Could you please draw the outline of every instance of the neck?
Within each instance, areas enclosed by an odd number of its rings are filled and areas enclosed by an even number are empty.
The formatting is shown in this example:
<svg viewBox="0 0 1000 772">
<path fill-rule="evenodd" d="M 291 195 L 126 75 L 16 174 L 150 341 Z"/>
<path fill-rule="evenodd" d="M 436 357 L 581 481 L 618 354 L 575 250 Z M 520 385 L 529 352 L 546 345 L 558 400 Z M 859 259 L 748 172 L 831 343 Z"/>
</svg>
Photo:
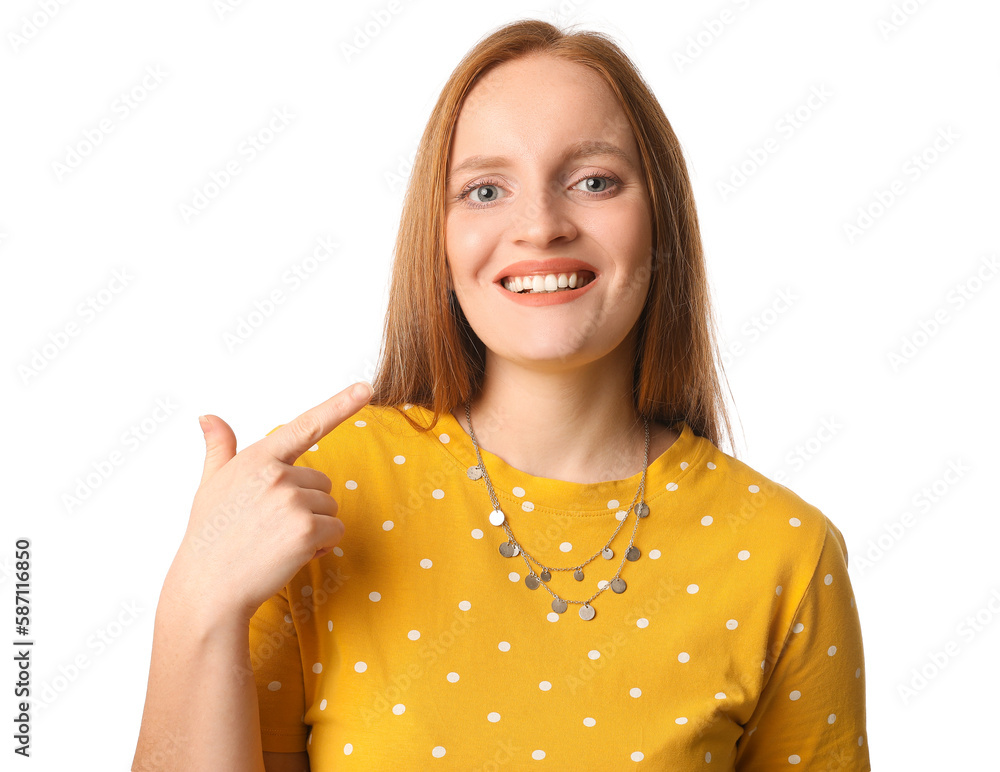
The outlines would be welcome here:
<svg viewBox="0 0 1000 772">
<path fill-rule="evenodd" d="M 609 363 L 608 358 L 592 362 L 577 369 L 556 372 L 527 368 L 488 353 L 486 374 L 483 387 L 471 404 L 472 427 L 480 447 L 498 456 L 511 466 L 534 476 L 584 483 L 628 478 L 642 470 L 645 454 L 645 437 L 643 419 L 633 407 L 631 366 Z M 650 421 L 650 427 L 649 463 L 656 459 L 665 429 Z M 452 411 L 462 428 L 469 432 L 464 402 Z"/>
</svg>

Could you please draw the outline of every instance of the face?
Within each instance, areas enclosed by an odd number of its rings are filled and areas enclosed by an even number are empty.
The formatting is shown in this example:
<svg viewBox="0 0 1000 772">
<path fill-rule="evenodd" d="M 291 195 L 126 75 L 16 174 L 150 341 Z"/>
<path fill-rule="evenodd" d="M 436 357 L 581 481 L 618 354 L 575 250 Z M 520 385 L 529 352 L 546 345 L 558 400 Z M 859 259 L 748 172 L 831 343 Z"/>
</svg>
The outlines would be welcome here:
<svg viewBox="0 0 1000 772">
<path fill-rule="evenodd" d="M 446 217 L 446 252 L 453 288 L 466 317 L 492 356 L 536 367 L 588 363 L 629 347 L 650 283 L 652 236 L 649 202 L 633 132 L 611 89 L 587 66 L 539 54 L 500 65 L 478 81 L 467 96 L 456 124 L 448 166 Z M 557 260 L 575 261 L 578 289 L 548 294 L 518 294 L 502 286 L 506 276 L 541 276 L 521 281 L 521 289 L 570 284 L 573 265 L 558 265 Z M 523 261 L 537 261 L 536 265 L 514 266 Z M 557 277 L 545 285 L 546 274 Z"/>
</svg>

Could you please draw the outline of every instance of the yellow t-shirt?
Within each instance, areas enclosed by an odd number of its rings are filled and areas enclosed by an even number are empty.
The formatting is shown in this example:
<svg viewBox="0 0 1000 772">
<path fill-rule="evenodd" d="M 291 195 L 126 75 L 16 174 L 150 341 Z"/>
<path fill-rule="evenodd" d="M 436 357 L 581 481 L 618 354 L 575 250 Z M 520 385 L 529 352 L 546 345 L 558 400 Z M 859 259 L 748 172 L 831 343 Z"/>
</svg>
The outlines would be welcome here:
<svg viewBox="0 0 1000 772">
<path fill-rule="evenodd" d="M 565 600 L 592 600 L 593 619 L 581 619 L 579 602 L 556 614 L 546 586 L 529 589 L 525 554 L 504 557 L 498 549 L 508 536 L 488 519 L 493 507 L 484 479 L 471 480 L 466 471 L 478 463 L 471 439 L 452 414 L 444 413 L 430 433 L 418 433 L 392 408 L 368 405 L 346 420 L 296 462 L 327 474 L 347 532 L 333 552 L 306 564 L 280 592 L 261 606 L 251 622 L 250 640 L 265 751 L 308 751 L 313 771 L 386 769 L 727 770 L 766 772 L 797 765 L 801 769 L 870 770 L 866 731 L 864 658 L 859 618 L 847 569 L 847 546 L 838 528 L 817 509 L 678 423 L 680 438 L 648 466 L 644 498 L 650 514 L 640 519 L 630 510 L 642 473 L 625 480 L 582 484 L 527 475 L 481 447 L 484 464 L 512 533 L 534 559 L 547 567 L 574 567 L 596 554 L 579 582 L 572 571 L 552 571 L 548 587 Z M 409 416 L 426 427 L 431 411 L 408 404 Z M 639 559 L 621 562 L 633 533 Z M 623 593 L 607 586 L 622 565 Z M 599 552 L 618 526 L 609 560 Z"/>
</svg>

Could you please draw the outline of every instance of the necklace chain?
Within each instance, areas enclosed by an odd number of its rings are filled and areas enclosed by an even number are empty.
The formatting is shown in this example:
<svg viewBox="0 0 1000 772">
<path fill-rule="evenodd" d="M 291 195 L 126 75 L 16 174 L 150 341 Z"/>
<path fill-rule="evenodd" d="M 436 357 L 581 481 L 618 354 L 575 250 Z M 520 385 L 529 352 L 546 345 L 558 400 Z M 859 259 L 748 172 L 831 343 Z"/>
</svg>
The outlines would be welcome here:
<svg viewBox="0 0 1000 772">
<path fill-rule="evenodd" d="M 648 464 L 649 436 L 648 419 L 644 416 L 645 447 L 643 468 L 639 486 L 626 512 L 626 516 L 620 519 L 614 532 L 603 547 L 577 566 L 555 567 L 546 566 L 531 556 L 517 540 L 505 515 L 501 523 L 508 536 L 508 545 L 513 544 L 509 555 L 500 550 L 507 557 L 521 555 L 529 572 L 526 583 L 534 578 L 536 582 L 527 585 L 533 589 L 542 586 L 553 596 L 553 609 L 559 613 L 565 611 L 567 603 L 582 604 L 580 615 L 585 620 L 593 619 L 594 613 L 590 603 L 610 586 L 617 592 L 624 592 L 625 584 L 619 577 L 626 560 L 638 560 L 639 552 L 634 546 L 634 539 L 639 519 L 648 515 L 649 509 L 643 499 Z M 538 576 L 528 561 L 533 562 L 541 568 L 540 576 L 547 574 L 551 579 L 551 571 L 582 571 L 583 567 L 607 551 L 609 559 L 613 554 L 610 545 L 629 516 L 633 511 L 636 516 L 628 547 L 614 576 L 604 586 L 586 600 L 563 599 L 549 588 L 544 577 L 539 583 Z M 484 480 L 495 512 L 502 513 L 499 502 L 485 467 L 471 422 L 471 400 L 467 400 L 465 405 L 469 431 L 477 457 L 478 467 L 469 468 L 469 477 L 475 479 L 481 475 Z"/>
</svg>

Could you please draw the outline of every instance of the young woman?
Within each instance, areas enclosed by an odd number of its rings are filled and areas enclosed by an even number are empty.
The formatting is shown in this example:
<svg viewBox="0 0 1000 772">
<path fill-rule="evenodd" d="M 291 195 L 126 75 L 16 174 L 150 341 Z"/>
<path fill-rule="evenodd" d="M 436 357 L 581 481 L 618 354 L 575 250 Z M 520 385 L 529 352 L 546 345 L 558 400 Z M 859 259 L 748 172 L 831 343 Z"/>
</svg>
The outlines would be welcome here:
<svg viewBox="0 0 1000 772">
<path fill-rule="evenodd" d="M 148 695 L 134 768 L 219 769 L 568 769 L 772 770 L 781 768 L 869 770 L 862 639 L 841 532 L 821 511 L 718 448 L 724 429 L 733 444 L 715 366 L 717 353 L 696 212 L 680 145 L 653 94 L 614 42 L 592 31 L 568 35 L 541 21 L 521 21 L 500 29 L 473 48 L 447 82 L 420 143 L 397 243 L 382 357 L 372 396 L 344 391 L 237 454 L 235 434 L 221 418 L 207 416 L 205 473 L 158 608 Z"/>
</svg>

